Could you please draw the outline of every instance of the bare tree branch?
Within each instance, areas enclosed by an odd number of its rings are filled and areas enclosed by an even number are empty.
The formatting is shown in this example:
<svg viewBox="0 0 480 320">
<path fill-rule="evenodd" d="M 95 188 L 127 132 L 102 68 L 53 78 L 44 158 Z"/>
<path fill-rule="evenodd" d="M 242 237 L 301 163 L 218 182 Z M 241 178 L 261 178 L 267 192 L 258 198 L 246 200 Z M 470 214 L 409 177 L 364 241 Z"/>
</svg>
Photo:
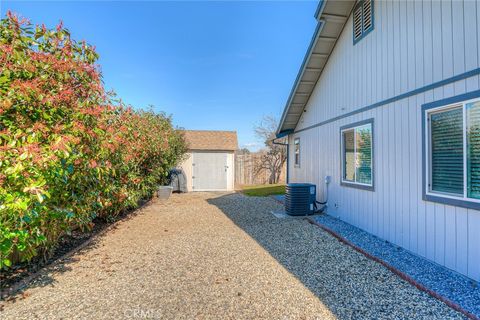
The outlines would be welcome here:
<svg viewBox="0 0 480 320">
<path fill-rule="evenodd" d="M 266 170 L 270 173 L 269 182 L 271 184 L 278 183 L 284 165 L 286 160 L 286 147 L 282 145 L 274 144 L 273 141 L 278 124 L 278 122 L 276 118 L 272 116 L 266 116 L 254 127 L 255 134 L 260 140 L 264 141 L 266 147 L 265 152 L 262 156 L 260 163 L 256 167 L 255 174 L 258 174 L 261 170 Z"/>
</svg>

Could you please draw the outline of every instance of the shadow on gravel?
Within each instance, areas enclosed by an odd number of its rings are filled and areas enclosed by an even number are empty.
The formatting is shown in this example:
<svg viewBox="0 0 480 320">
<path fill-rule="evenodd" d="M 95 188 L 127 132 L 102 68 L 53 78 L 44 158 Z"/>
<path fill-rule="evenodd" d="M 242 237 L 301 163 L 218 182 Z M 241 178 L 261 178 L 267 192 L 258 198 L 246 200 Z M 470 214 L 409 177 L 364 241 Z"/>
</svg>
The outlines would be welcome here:
<svg viewBox="0 0 480 320">
<path fill-rule="evenodd" d="M 140 207 L 132 210 L 123 212 L 118 216 L 116 221 L 111 222 L 103 221 L 97 221 L 93 229 L 88 232 L 75 231 L 76 236 L 65 237 L 59 244 L 57 249 L 52 256 L 46 261 L 39 260 L 18 268 L 12 272 L 0 275 L 0 313 L 2 309 L 1 301 L 12 302 L 29 297 L 28 289 L 39 287 L 54 286 L 56 282 L 55 275 L 61 273 L 69 272 L 73 270 L 70 265 L 79 260 L 82 254 L 98 247 L 98 240 L 107 233 L 114 232 L 117 227 L 116 223 L 128 221 L 138 215 L 145 208 L 154 202 L 151 201 L 140 202 Z"/>
<path fill-rule="evenodd" d="M 259 244 L 286 269 L 300 281 L 339 319 L 417 318 L 429 318 L 440 319 L 461 317 L 443 304 L 425 295 L 399 279 L 393 274 L 342 244 L 315 226 L 302 219 L 279 219 L 270 214 L 271 210 L 280 206 L 264 198 L 247 197 L 237 194 L 230 194 L 215 198 L 207 199 L 209 203 L 219 208 L 225 215 Z"/>
<path fill-rule="evenodd" d="M 18 300 L 24 299 L 29 296 L 28 289 L 39 287 L 54 286 L 56 282 L 55 275 L 61 273 L 69 272 L 73 270 L 71 264 L 79 260 L 76 256 L 69 256 L 59 260 L 55 260 L 37 270 L 25 274 L 18 281 L 3 289 L 0 296 L 0 312 L 1 310 L 1 301 L 10 302 L 14 302 Z M 93 241 L 78 251 L 74 249 L 75 254 L 80 254 L 86 251 L 91 250 L 97 247 L 96 241 Z"/>
</svg>

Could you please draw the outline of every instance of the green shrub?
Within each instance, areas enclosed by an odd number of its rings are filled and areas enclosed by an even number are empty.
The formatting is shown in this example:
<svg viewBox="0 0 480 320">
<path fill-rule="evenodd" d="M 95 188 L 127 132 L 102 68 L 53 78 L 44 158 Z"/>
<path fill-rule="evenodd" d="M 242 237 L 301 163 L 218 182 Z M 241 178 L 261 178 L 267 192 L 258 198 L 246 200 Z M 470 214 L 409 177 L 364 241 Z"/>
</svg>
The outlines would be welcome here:
<svg viewBox="0 0 480 320">
<path fill-rule="evenodd" d="M 169 117 L 149 111 L 134 110 L 115 101 L 104 89 L 97 62 L 98 56 L 92 47 L 83 42 L 77 42 L 71 39 L 69 32 L 60 25 L 51 31 L 44 26 L 34 26 L 29 22 L 9 13 L 0 23 L 0 134 L 0 268 L 9 267 L 15 260 L 28 261 L 38 255 L 47 256 L 57 244 L 60 237 L 75 228 L 90 228 L 95 217 L 110 219 L 124 210 L 135 208 L 140 200 L 151 196 L 158 184 L 164 183 L 168 170 L 180 161 L 185 151 L 183 137 L 173 126 Z"/>
</svg>

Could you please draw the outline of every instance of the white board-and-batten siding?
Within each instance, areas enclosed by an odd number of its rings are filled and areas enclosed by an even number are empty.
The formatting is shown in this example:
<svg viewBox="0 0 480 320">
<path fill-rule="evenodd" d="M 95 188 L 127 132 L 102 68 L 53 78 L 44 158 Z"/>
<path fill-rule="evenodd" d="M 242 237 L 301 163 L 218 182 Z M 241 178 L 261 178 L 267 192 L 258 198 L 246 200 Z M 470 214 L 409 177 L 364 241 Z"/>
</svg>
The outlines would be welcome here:
<svg viewBox="0 0 480 320">
<path fill-rule="evenodd" d="M 440 100 L 480 89 L 478 72 L 464 79 L 419 92 L 391 102 L 360 110 L 365 107 L 476 69 L 480 68 L 480 1 L 374 1 L 374 30 L 354 45 L 352 38 L 352 16 L 348 21 L 325 67 L 294 133 L 289 136 L 289 182 L 308 182 L 317 184 L 319 200 L 324 196 L 324 176 L 331 176 L 328 213 L 417 254 L 476 280 L 480 281 L 480 211 L 425 201 L 422 197 L 422 104 Z M 341 172 L 340 127 L 370 118 L 374 118 L 374 191 L 361 190 L 340 185 Z M 300 137 L 300 167 L 294 167 L 293 141 Z"/>
</svg>

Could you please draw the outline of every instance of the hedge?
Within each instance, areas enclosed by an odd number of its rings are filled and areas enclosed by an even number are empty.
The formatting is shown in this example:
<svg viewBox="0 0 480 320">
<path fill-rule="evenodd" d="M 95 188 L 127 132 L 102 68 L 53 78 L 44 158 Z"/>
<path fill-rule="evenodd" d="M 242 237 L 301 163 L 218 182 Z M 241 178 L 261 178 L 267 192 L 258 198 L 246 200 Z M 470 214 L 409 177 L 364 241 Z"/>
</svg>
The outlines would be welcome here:
<svg viewBox="0 0 480 320">
<path fill-rule="evenodd" d="M 29 261 L 37 256 L 48 256 L 59 242 L 59 238 L 77 228 L 90 229 L 95 218 L 111 219 L 123 211 L 137 206 L 140 200 L 151 196 L 159 184 L 163 184 L 169 169 L 179 162 L 186 150 L 183 135 L 173 127 L 170 117 L 150 111 L 135 110 L 122 104 L 111 94 L 105 92 L 99 66 L 95 64 L 99 58 L 93 47 L 84 42 L 78 42 L 72 39 L 68 30 L 60 24 L 54 29 L 48 29 L 44 26 L 33 26 L 30 22 L 9 13 L 0 23 L 0 255 L 0 269 L 9 267 L 17 261 Z"/>
</svg>

